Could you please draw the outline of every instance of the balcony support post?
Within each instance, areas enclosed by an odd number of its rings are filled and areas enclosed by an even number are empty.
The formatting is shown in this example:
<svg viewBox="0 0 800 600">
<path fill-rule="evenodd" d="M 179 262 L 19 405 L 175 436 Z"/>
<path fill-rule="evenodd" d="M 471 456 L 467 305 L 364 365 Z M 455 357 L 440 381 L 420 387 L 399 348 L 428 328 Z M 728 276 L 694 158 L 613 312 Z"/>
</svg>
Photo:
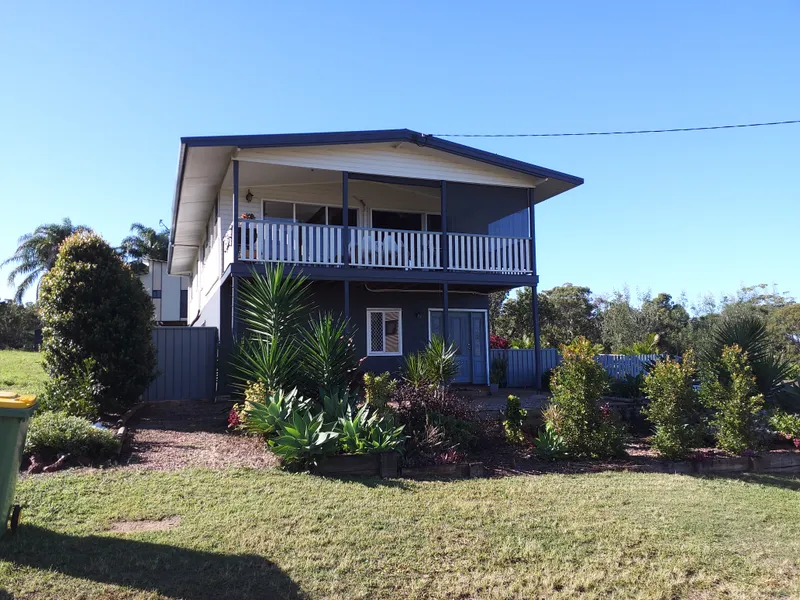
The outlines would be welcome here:
<svg viewBox="0 0 800 600">
<path fill-rule="evenodd" d="M 447 282 L 443 282 L 443 287 L 442 319 L 442 337 L 446 345 L 449 339 L 449 296 L 449 286 Z"/>
<path fill-rule="evenodd" d="M 349 252 L 350 245 L 349 222 L 349 173 L 346 171 L 342 171 L 342 219 L 343 223 L 341 248 L 342 256 L 342 264 L 346 270 L 349 266 L 350 259 Z"/>
<path fill-rule="evenodd" d="M 233 262 L 236 263 L 240 261 L 239 251 L 240 253 L 241 235 L 239 224 L 239 160 L 233 160 L 232 169 L 233 184 L 232 207 L 232 212 L 233 234 L 232 238 L 233 248 Z"/>
<path fill-rule="evenodd" d="M 540 338 L 539 307 L 538 296 L 538 275 L 536 265 L 535 234 L 535 204 L 534 199 L 535 189 L 531 188 L 528 191 L 528 204 L 530 223 L 529 227 L 530 247 L 530 264 L 532 283 L 531 289 L 532 301 L 532 312 L 534 331 L 535 367 L 535 385 L 536 389 L 542 390 L 542 356 Z"/>
<path fill-rule="evenodd" d="M 350 321 L 350 282 L 346 278 L 343 282 L 344 288 L 344 310 L 343 312 L 346 325 L 346 332 L 349 336 L 351 330 Z"/>
<path fill-rule="evenodd" d="M 447 234 L 447 182 L 442 179 L 440 190 L 440 201 L 441 223 L 441 240 L 442 244 L 441 251 L 441 265 L 444 272 L 449 270 L 448 236 Z"/>
</svg>

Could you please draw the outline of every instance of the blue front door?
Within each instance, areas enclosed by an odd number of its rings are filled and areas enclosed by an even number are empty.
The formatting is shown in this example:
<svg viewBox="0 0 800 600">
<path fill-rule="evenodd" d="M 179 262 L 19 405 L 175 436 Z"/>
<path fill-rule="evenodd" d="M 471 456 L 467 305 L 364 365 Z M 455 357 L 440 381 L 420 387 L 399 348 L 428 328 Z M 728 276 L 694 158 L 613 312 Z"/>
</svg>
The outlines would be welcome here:
<svg viewBox="0 0 800 600">
<path fill-rule="evenodd" d="M 486 384 L 486 344 L 484 324 L 485 313 L 448 310 L 449 320 L 448 334 L 450 342 L 456 347 L 456 358 L 459 369 L 454 381 L 456 383 L 467 383 Z M 431 311 L 431 335 L 442 335 L 442 311 Z"/>
</svg>

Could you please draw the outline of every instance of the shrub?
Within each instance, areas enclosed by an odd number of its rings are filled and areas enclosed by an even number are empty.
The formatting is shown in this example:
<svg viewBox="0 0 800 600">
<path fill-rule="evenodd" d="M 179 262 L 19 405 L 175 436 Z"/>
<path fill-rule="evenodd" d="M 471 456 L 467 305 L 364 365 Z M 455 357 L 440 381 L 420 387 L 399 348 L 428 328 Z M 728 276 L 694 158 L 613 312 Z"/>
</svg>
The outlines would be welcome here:
<svg viewBox="0 0 800 600">
<path fill-rule="evenodd" d="M 284 466 L 297 469 L 309 468 L 315 466 L 321 458 L 334 454 L 337 449 L 337 440 L 339 433 L 330 426 L 326 425 L 323 412 L 315 415 L 308 411 L 298 411 L 293 413 L 289 420 L 278 422 L 276 430 L 278 436 L 268 441 L 273 452 L 282 458 Z"/>
<path fill-rule="evenodd" d="M 435 462 L 435 457 L 451 448 L 457 448 L 463 451 L 476 448 L 483 438 L 483 432 L 478 422 L 478 415 L 474 408 L 461 398 L 447 390 L 439 390 L 428 387 L 416 387 L 407 383 L 398 386 L 391 399 L 398 404 L 396 413 L 398 422 L 404 426 L 404 432 L 408 437 L 405 456 L 407 463 L 420 464 Z"/>
<path fill-rule="evenodd" d="M 570 344 L 562 348 L 562 364 L 555 369 L 551 382 L 553 414 L 558 414 L 558 421 L 552 421 L 553 428 L 563 437 L 570 454 L 601 458 L 616 457 L 624 455 L 623 433 L 610 409 L 601 409 L 598 403 L 608 388 L 608 378 L 605 371 L 594 359 L 594 349 L 587 339 L 580 337 Z"/>
<path fill-rule="evenodd" d="M 626 375 L 620 378 L 611 377 L 609 391 L 612 396 L 623 398 L 638 399 L 642 397 L 642 387 L 644 380 L 644 375 L 640 373 L 635 376 L 631 375 Z"/>
<path fill-rule="evenodd" d="M 508 360 L 505 356 L 496 358 L 491 362 L 490 369 L 490 382 L 499 385 L 499 387 L 506 387 L 507 383 L 507 376 Z"/>
<path fill-rule="evenodd" d="M 61 454 L 68 454 L 74 457 L 92 460 L 103 460 L 113 457 L 119 450 L 120 442 L 113 432 L 96 427 L 85 419 L 60 412 L 39 412 L 30 420 L 25 446 L 25 454 L 52 460 Z"/>
<path fill-rule="evenodd" d="M 363 379 L 366 403 L 375 409 L 381 411 L 385 410 L 388 401 L 397 386 L 397 381 L 392 378 L 389 372 L 385 372 L 379 375 L 369 372 L 364 374 Z"/>
<path fill-rule="evenodd" d="M 432 385 L 443 387 L 447 386 L 458 373 L 458 366 L 456 358 L 457 350 L 454 344 L 446 344 L 441 336 L 434 335 L 425 348 L 420 352 L 406 355 L 403 373 L 403 379 L 410 384 L 417 386 Z"/>
<path fill-rule="evenodd" d="M 319 390 L 321 394 L 337 389 L 348 389 L 353 385 L 360 362 L 356 357 L 355 347 L 352 339 L 347 333 L 347 321 L 328 313 L 311 318 L 307 327 L 303 332 L 301 346 L 301 365 L 307 393 L 311 394 Z"/>
<path fill-rule="evenodd" d="M 98 401 L 100 412 L 107 413 L 123 411 L 135 403 L 153 379 L 156 362 L 151 336 L 153 321 L 153 305 L 141 282 L 122 261 L 115 251 L 98 235 L 88 232 L 79 232 L 66 239 L 61 245 L 53 268 L 42 278 L 39 302 L 43 331 L 43 363 L 51 377 L 71 377 L 89 358 L 94 361 L 93 378 L 103 391 Z"/>
<path fill-rule="evenodd" d="M 300 368 L 299 353 L 299 318 L 308 309 L 307 296 L 308 284 L 304 275 L 295 276 L 293 270 L 285 274 L 283 264 L 268 265 L 265 275 L 253 272 L 251 278 L 242 281 L 239 294 L 239 316 L 247 328 L 247 332 L 238 345 L 233 361 L 234 376 L 244 385 L 250 382 L 263 382 L 270 390 L 289 389 L 297 386 Z"/>
<path fill-rule="evenodd" d="M 267 436 L 274 434 L 280 422 L 289 421 L 295 412 L 307 410 L 309 406 L 309 401 L 298 394 L 296 389 L 286 393 L 281 390 L 268 393 L 265 384 L 258 382 L 249 385 L 246 389 L 244 406 L 239 415 L 241 422 L 241 428 L 249 433 Z"/>
<path fill-rule="evenodd" d="M 703 403 L 716 411 L 711 421 L 716 430 L 717 444 L 719 448 L 735 454 L 740 454 L 748 450 L 756 449 L 760 444 L 759 436 L 760 418 L 764 404 L 764 396 L 758 392 L 756 380 L 748 360 L 748 355 L 737 345 L 725 347 L 722 351 L 721 360 L 717 368 L 704 371 L 700 394 Z"/>
<path fill-rule="evenodd" d="M 59 375 L 47 381 L 39 398 L 40 405 L 44 410 L 63 412 L 67 414 L 93 420 L 97 418 L 103 396 L 103 387 L 96 381 L 95 373 L 97 369 L 95 361 L 91 358 L 84 360 L 82 364 L 75 366 L 69 375 Z"/>
<path fill-rule="evenodd" d="M 534 447 L 537 455 L 548 460 L 557 460 L 567 457 L 567 451 L 566 444 L 563 437 L 559 435 L 554 424 L 548 420 L 543 428 L 539 431 L 538 435 L 534 440 Z"/>
<path fill-rule="evenodd" d="M 388 419 L 376 413 L 370 414 L 369 406 L 365 405 L 354 415 L 349 415 L 339 420 L 339 428 L 341 432 L 339 438 L 339 447 L 342 452 L 353 454 L 362 454 L 397 450 L 403 442 L 403 427 L 394 427 Z"/>
<path fill-rule="evenodd" d="M 509 349 L 509 344 L 508 340 L 498 335 L 494 334 L 490 334 L 489 339 L 489 344 L 491 349 Z"/>
<path fill-rule="evenodd" d="M 769 424 L 775 432 L 787 439 L 796 440 L 800 439 L 800 415 L 787 413 L 782 411 L 776 411 L 770 419 Z"/>
<path fill-rule="evenodd" d="M 693 385 L 696 372 L 696 364 L 692 353 L 688 351 L 681 362 L 669 359 L 657 362 L 652 371 L 644 378 L 643 389 L 650 401 L 643 413 L 656 426 L 652 442 L 654 447 L 665 457 L 671 459 L 681 459 L 687 457 L 693 448 L 699 445 L 702 434 L 698 397 Z"/>
<path fill-rule="evenodd" d="M 542 377 L 542 390 L 547 392 L 551 392 L 551 384 L 553 373 L 553 368 L 547 369 L 543 372 Z"/>
<path fill-rule="evenodd" d="M 525 440 L 522 430 L 522 426 L 524 421 L 527 416 L 527 411 L 521 408 L 520 398 L 514 395 L 508 395 L 503 422 L 506 438 L 510 443 L 519 444 L 523 443 Z"/>
</svg>

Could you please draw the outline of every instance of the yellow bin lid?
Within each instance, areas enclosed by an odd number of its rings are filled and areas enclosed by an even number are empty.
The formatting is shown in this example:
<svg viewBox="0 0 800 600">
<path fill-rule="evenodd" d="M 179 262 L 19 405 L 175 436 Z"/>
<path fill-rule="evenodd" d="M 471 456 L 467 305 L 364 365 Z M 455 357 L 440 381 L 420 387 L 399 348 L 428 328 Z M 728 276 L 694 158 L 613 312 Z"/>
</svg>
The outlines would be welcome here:
<svg viewBox="0 0 800 600">
<path fill-rule="evenodd" d="M 36 396 L 32 395 L 23 395 L 21 396 L 13 392 L 4 391 L 0 391 L 0 408 L 21 409 L 26 409 L 31 407 L 36 404 Z"/>
</svg>

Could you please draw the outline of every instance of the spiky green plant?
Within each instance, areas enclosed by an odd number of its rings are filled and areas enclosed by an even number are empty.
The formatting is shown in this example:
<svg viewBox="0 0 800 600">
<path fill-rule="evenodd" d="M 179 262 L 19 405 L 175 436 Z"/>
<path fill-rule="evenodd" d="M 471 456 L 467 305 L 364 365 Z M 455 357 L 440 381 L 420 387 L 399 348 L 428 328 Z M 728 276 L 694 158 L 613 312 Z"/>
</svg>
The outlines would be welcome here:
<svg viewBox="0 0 800 600">
<path fill-rule="evenodd" d="M 354 414 L 339 419 L 338 425 L 341 432 L 339 439 L 339 447 L 342 452 L 352 454 L 358 454 L 393 451 L 399 448 L 405 438 L 402 434 L 403 426 L 394 427 L 390 421 L 376 412 L 370 413 L 369 405 L 365 405 Z"/>
<path fill-rule="evenodd" d="M 295 276 L 292 270 L 285 274 L 283 264 L 268 265 L 265 275 L 253 271 L 251 279 L 241 281 L 238 314 L 248 330 L 239 342 L 232 361 L 233 373 L 240 386 L 250 382 L 264 382 L 270 390 L 288 389 L 295 386 L 300 367 L 298 357 L 300 350 L 298 342 L 298 324 L 301 316 L 307 309 L 307 279 L 301 275 Z"/>
<path fill-rule="evenodd" d="M 402 371 L 402 379 L 413 387 L 421 387 L 430 384 L 429 375 L 423 354 L 419 352 L 415 352 L 406 355 L 404 359 L 404 365 Z"/>
<path fill-rule="evenodd" d="M 718 376 L 724 376 L 725 370 L 721 360 L 724 348 L 736 345 L 746 355 L 756 381 L 757 390 L 769 400 L 783 388 L 786 382 L 798 378 L 798 368 L 774 349 L 767 327 L 759 317 L 750 314 L 734 313 L 723 318 L 712 328 L 707 342 L 698 355 L 705 370 L 710 370 Z"/>
<path fill-rule="evenodd" d="M 359 365 L 352 338 L 348 334 L 348 322 L 344 319 L 328 313 L 312 317 L 301 335 L 301 367 L 308 391 L 320 389 L 323 394 L 336 389 L 348 390 L 354 382 Z"/>
<path fill-rule="evenodd" d="M 459 370 L 456 358 L 457 354 L 457 349 L 454 343 L 446 343 L 442 336 L 434 335 L 426 347 L 423 351 L 424 360 L 432 382 L 440 386 L 447 386 L 455 377 Z"/>
<path fill-rule="evenodd" d="M 250 433 L 268 436 L 275 432 L 280 422 L 289 420 L 295 412 L 308 409 L 310 401 L 299 394 L 296 388 L 288 392 L 281 391 L 269 392 L 264 383 L 254 383 L 246 389 L 246 400 L 241 413 L 243 429 Z M 259 401 L 254 398 L 264 395 L 263 401 Z"/>
<path fill-rule="evenodd" d="M 277 437 L 268 441 L 273 452 L 282 458 L 284 466 L 291 468 L 309 468 L 315 466 L 321 458 L 331 455 L 336 452 L 338 436 L 341 434 L 325 423 L 323 412 L 315 415 L 308 411 L 297 411 L 292 414 L 291 418 L 285 421 L 280 421 L 277 426 Z"/>
</svg>

